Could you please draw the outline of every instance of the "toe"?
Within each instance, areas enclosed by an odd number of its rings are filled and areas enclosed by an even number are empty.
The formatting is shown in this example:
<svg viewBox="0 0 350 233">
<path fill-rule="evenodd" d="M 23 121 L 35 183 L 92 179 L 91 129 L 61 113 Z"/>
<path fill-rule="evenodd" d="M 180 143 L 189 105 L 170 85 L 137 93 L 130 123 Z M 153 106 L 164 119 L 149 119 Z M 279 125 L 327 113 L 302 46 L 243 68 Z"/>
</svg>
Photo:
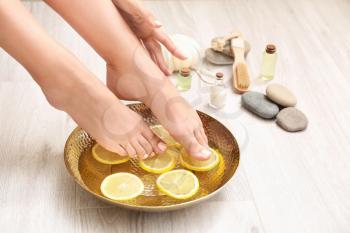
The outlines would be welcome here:
<svg viewBox="0 0 350 233">
<path fill-rule="evenodd" d="M 208 147 L 201 144 L 197 139 L 194 132 L 191 134 L 184 135 L 178 139 L 179 141 L 184 147 L 189 154 L 195 158 L 199 160 L 206 160 L 210 158 L 211 152 Z"/>
<path fill-rule="evenodd" d="M 208 138 L 203 127 L 201 127 L 200 131 L 202 135 L 203 139 L 204 137 L 205 143 L 207 146 L 209 142 L 208 143 Z"/>
<path fill-rule="evenodd" d="M 145 150 L 141 144 L 140 143 L 138 139 L 139 138 L 132 140 L 132 142 L 131 143 L 136 152 L 137 156 L 141 159 L 146 159 L 148 156 L 147 152 Z"/>
<path fill-rule="evenodd" d="M 138 138 L 139 144 L 141 144 L 141 145 L 147 154 L 150 155 L 153 153 L 153 149 L 151 143 L 149 142 L 148 141 L 143 135 L 140 135 Z"/>
<path fill-rule="evenodd" d="M 155 153 L 162 153 L 167 149 L 167 145 L 158 137 L 150 130 L 148 130 L 143 132 L 143 135 L 147 141 L 151 144 L 152 148 Z"/>
<path fill-rule="evenodd" d="M 98 144 L 100 145 L 107 150 L 122 156 L 127 156 L 128 154 L 125 149 L 124 149 L 122 145 L 116 143 L 111 140 L 97 140 Z"/>
<path fill-rule="evenodd" d="M 203 134 L 201 130 L 202 129 L 199 129 L 195 130 L 195 136 L 197 140 L 201 145 L 206 146 L 207 146 L 207 142 L 206 138 Z"/>
<path fill-rule="evenodd" d="M 121 145 L 116 145 L 115 150 L 115 152 L 121 156 L 127 156 L 128 154 L 125 150 Z"/>
<path fill-rule="evenodd" d="M 136 151 L 134 147 L 133 147 L 131 143 L 127 142 L 129 143 L 127 143 L 123 146 L 130 157 L 135 158 L 136 156 Z"/>
</svg>

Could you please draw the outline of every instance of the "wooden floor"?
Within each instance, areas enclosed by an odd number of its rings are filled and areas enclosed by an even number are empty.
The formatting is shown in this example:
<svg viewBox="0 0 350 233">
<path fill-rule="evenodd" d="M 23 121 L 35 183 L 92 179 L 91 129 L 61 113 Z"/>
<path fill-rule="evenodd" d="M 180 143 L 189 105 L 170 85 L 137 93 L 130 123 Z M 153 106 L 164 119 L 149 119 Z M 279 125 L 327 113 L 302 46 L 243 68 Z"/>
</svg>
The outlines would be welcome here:
<svg viewBox="0 0 350 233">
<path fill-rule="evenodd" d="M 0 49 L 0 231 L 5 233 L 12 232 L 121 232 L 180 232 L 197 233 L 207 232 L 268 233 L 350 233 L 350 26 L 350 0 L 251 0 L 183 1 L 163 0 L 159 1 L 146 1 L 147 5 L 164 25 L 169 33 L 183 33 L 194 37 L 204 48 L 208 46 L 212 37 L 226 34 L 234 29 L 240 29 L 253 46 L 248 61 L 253 78 L 258 77 L 264 47 L 269 41 L 278 45 L 279 59 L 276 81 L 286 85 L 295 92 L 299 100 L 298 107 L 309 116 L 310 125 L 307 131 L 291 135 L 283 131 L 272 122 L 261 120 L 240 108 L 240 97 L 232 93 L 229 106 L 222 112 L 214 112 L 207 107 L 207 88 L 203 85 L 199 86 L 203 94 L 193 104 L 201 110 L 211 114 L 222 121 L 237 136 L 242 152 L 240 166 L 234 178 L 220 194 L 204 204 L 181 211 L 157 214 L 131 212 L 106 205 L 96 200 L 77 186 L 67 173 L 63 161 L 63 149 L 66 138 L 75 125 L 67 115 L 50 107 L 41 92 L 24 69 Z M 69 49 L 102 80 L 105 74 L 103 62 L 87 44 L 55 13 L 41 2 L 25 2 L 26 7 L 33 13 L 50 35 Z M 265 85 L 255 81 L 252 89 L 264 91 Z M 224 70 L 229 77 L 229 68 L 207 67 L 214 70 Z"/>
</svg>

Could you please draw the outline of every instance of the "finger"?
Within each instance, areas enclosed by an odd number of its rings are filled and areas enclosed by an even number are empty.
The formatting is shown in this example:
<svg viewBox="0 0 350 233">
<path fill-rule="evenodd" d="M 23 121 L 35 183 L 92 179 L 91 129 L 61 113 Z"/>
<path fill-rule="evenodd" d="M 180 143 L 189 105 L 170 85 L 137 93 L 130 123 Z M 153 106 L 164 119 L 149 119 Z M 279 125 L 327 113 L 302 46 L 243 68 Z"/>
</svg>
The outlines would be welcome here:
<svg viewBox="0 0 350 233">
<path fill-rule="evenodd" d="M 166 65 L 159 43 L 153 40 L 152 41 L 148 41 L 144 43 L 146 47 L 150 54 L 152 54 L 152 59 L 158 66 L 163 73 L 167 76 L 169 76 L 171 73 L 167 66 Z"/>
<path fill-rule="evenodd" d="M 157 20 L 155 20 L 153 21 L 154 25 L 155 28 L 159 28 L 163 26 L 161 22 Z"/>
<path fill-rule="evenodd" d="M 164 58 L 163 55 L 160 44 L 157 42 L 153 42 L 155 43 L 154 54 L 155 57 L 158 63 L 158 65 L 165 75 L 169 76 L 171 73 L 167 66 Z"/>
<path fill-rule="evenodd" d="M 174 43 L 167 34 L 162 31 L 161 29 L 157 29 L 156 31 L 155 29 L 153 35 L 156 40 L 157 40 L 167 48 L 169 52 L 175 56 L 176 57 L 182 60 L 186 60 L 187 58 L 186 56 L 179 51 Z"/>
</svg>

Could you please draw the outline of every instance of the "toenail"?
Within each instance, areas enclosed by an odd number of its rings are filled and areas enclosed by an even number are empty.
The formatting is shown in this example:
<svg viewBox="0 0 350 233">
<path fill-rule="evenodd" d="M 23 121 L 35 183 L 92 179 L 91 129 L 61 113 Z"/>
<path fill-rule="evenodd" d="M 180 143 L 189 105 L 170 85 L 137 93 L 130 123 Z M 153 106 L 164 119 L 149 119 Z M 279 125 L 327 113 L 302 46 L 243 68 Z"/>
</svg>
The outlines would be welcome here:
<svg viewBox="0 0 350 233">
<path fill-rule="evenodd" d="M 154 157 L 156 155 L 153 151 L 150 155 L 150 157 Z"/>
<path fill-rule="evenodd" d="M 158 148 L 162 151 L 165 151 L 167 149 L 167 145 L 163 142 L 159 142 L 158 144 Z"/>
<path fill-rule="evenodd" d="M 150 156 L 148 154 L 144 154 L 143 157 L 143 159 L 146 159 Z"/>
<path fill-rule="evenodd" d="M 200 151 L 200 156 L 201 154 L 203 158 L 209 158 L 211 154 L 211 151 L 208 149 L 204 149 Z"/>
</svg>

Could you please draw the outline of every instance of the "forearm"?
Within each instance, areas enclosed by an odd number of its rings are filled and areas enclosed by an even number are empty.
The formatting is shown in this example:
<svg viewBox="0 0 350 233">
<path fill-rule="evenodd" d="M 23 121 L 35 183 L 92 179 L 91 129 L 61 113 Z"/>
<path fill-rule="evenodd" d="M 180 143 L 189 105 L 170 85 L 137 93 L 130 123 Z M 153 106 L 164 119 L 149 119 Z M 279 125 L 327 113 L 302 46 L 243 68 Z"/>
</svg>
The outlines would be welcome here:
<svg viewBox="0 0 350 233">
<path fill-rule="evenodd" d="M 76 1 L 64 0 L 45 0 L 48 4 L 71 24 L 98 53 L 102 57 L 109 63 L 117 58 L 132 59 L 133 53 L 139 43 L 138 40 L 121 16 L 113 4 L 111 0 L 101 0 L 97 1 L 93 0 Z"/>
</svg>

